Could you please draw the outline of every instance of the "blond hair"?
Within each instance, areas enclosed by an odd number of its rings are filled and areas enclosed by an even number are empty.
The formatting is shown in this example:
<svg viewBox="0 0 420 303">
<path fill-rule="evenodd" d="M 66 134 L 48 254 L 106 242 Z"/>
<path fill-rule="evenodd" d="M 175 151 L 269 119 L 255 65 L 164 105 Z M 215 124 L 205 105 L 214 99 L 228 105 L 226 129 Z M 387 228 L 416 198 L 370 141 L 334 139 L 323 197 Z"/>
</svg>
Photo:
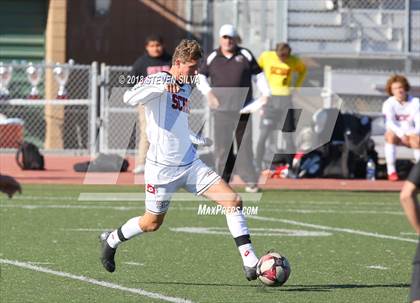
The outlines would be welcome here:
<svg viewBox="0 0 420 303">
<path fill-rule="evenodd" d="M 175 49 L 172 60 L 172 64 L 175 64 L 175 60 L 179 59 L 182 63 L 188 62 L 192 60 L 199 60 L 202 56 L 202 50 L 200 44 L 195 40 L 191 40 L 183 39 L 178 45 Z"/>
</svg>

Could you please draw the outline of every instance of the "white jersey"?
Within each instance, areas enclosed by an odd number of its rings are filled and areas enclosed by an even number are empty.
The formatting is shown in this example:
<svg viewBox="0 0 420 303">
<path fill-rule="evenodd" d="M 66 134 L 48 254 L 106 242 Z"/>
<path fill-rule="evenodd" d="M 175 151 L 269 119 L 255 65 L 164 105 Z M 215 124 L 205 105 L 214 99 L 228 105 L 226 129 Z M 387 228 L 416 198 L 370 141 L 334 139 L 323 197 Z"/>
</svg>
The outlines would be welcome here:
<svg viewBox="0 0 420 303">
<path fill-rule="evenodd" d="M 147 153 L 146 166 L 152 164 L 160 169 L 155 170 L 156 177 L 153 182 L 167 183 L 176 178 L 185 171 L 182 167 L 188 167 L 197 159 L 196 150 L 192 140 L 196 139 L 201 140 L 190 133 L 188 117 L 189 117 L 189 99 L 192 89 L 190 85 L 178 83 L 181 87 L 179 93 L 171 93 L 165 90 L 165 84 L 174 83 L 175 79 L 168 72 L 161 72 L 149 76 L 124 94 L 124 103 L 135 106 L 141 104 L 145 105 L 145 110 L 147 122 L 147 137 L 150 144 L 149 149 Z"/>
<path fill-rule="evenodd" d="M 386 122 L 386 128 L 394 132 L 398 137 L 402 137 L 405 135 L 410 135 L 415 134 L 420 135 L 420 103 L 419 98 L 409 96 L 407 101 L 402 104 L 395 99 L 395 97 L 391 96 L 384 102 L 382 111 L 385 116 Z"/>
</svg>

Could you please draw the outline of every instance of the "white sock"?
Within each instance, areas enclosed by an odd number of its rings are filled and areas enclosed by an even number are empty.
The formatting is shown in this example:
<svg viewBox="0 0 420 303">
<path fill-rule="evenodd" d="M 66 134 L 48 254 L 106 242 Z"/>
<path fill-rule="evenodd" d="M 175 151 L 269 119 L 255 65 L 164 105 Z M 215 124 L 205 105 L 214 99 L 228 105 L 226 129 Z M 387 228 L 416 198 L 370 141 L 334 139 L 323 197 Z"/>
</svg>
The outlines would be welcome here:
<svg viewBox="0 0 420 303">
<path fill-rule="evenodd" d="M 385 149 L 384 147 L 386 163 L 387 167 L 387 171 L 388 175 L 392 174 L 392 173 L 396 172 L 395 164 L 396 158 L 396 147 L 394 144 L 386 143 L 385 144 Z"/>
<path fill-rule="evenodd" d="M 238 247 L 240 253 L 243 261 L 243 264 L 248 267 L 253 267 L 257 264 L 258 260 L 258 258 L 255 253 L 252 243 L 248 243 Z"/>
<path fill-rule="evenodd" d="M 416 163 L 420 161 L 420 149 L 414 149 L 413 152 Z"/>
<path fill-rule="evenodd" d="M 113 231 L 110 235 L 107 240 L 108 244 L 113 248 L 115 248 L 122 242 L 130 239 L 137 235 L 141 234 L 143 232 L 140 227 L 139 222 L 141 218 L 142 217 L 134 217 L 129 220 L 119 228 Z"/>
<path fill-rule="evenodd" d="M 237 210 L 233 212 L 227 212 L 226 215 L 227 224 L 231 234 L 232 234 L 233 238 L 236 238 L 243 235 L 247 235 L 249 234 L 249 230 L 248 229 L 246 219 L 241 210 Z"/>
<path fill-rule="evenodd" d="M 236 212 L 226 214 L 226 218 L 228 227 L 233 237 L 238 248 L 244 264 L 246 266 L 251 267 L 255 266 L 258 261 L 258 257 L 256 255 L 253 247 L 250 241 L 249 236 L 249 231 L 247 225 L 246 219 L 242 212 L 243 211 L 234 211 Z"/>
</svg>

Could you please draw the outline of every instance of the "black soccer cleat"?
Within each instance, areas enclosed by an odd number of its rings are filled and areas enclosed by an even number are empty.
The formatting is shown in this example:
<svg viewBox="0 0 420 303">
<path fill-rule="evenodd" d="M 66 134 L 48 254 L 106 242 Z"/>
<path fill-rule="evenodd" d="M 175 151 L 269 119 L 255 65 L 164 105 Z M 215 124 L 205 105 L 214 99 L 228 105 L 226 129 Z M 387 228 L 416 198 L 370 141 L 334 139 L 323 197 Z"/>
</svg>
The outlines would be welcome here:
<svg viewBox="0 0 420 303">
<path fill-rule="evenodd" d="M 257 265 L 256 265 L 253 267 L 243 266 L 243 267 L 245 274 L 247 280 L 249 281 L 256 280 L 258 277 L 256 269 L 257 269 Z"/>
<path fill-rule="evenodd" d="M 100 241 L 102 245 L 102 250 L 101 259 L 100 257 L 103 267 L 109 272 L 114 272 L 116 267 L 114 258 L 116 251 L 116 249 L 109 246 L 107 239 L 111 233 L 112 232 L 106 231 L 99 236 Z"/>
</svg>

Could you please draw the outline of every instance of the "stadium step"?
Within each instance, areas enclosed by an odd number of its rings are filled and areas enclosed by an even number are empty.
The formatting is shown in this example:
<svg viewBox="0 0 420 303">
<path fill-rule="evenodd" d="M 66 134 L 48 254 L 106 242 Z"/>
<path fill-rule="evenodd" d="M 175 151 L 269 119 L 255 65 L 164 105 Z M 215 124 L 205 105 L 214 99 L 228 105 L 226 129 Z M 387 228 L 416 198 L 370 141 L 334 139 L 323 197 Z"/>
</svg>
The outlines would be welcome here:
<svg viewBox="0 0 420 303">
<path fill-rule="evenodd" d="M 362 43 L 361 49 L 365 52 L 370 53 L 374 53 L 379 51 L 382 52 L 400 52 L 404 49 L 404 45 L 403 40 L 398 41 L 377 41 L 369 40 L 365 39 Z"/>
<path fill-rule="evenodd" d="M 402 41 L 390 41 L 386 42 L 380 41 L 359 40 L 345 41 L 340 41 L 312 40 L 314 41 L 306 40 L 308 41 L 288 39 L 292 48 L 295 52 L 302 53 L 327 53 L 346 54 L 350 54 L 357 53 L 362 51 L 368 53 L 373 53 L 378 51 L 385 52 L 395 52 L 403 50 L 403 45 Z"/>
<path fill-rule="evenodd" d="M 390 26 L 360 27 L 343 27 L 321 26 L 289 26 L 289 31 L 288 33 L 289 39 L 296 40 L 312 40 L 335 41 L 345 41 L 360 38 L 369 40 L 374 42 L 403 41 L 404 37 L 403 29 L 388 27 Z"/>
<path fill-rule="evenodd" d="M 340 41 L 344 41 L 349 40 L 355 38 L 355 33 L 354 29 L 347 27 L 337 27 L 325 26 L 321 27 L 317 26 L 289 26 L 288 31 L 288 37 L 293 40 L 297 39 L 302 40 L 319 40 Z"/>
<path fill-rule="evenodd" d="M 288 6 L 289 11 L 328 11 L 334 9 L 334 1 L 330 0 L 300 0 L 296 1 L 289 1 Z"/>
<path fill-rule="evenodd" d="M 375 10 L 362 9 L 358 10 L 343 10 L 342 14 L 351 16 L 351 21 L 361 26 L 366 26 L 371 27 L 381 25 L 386 25 L 398 28 L 404 28 L 406 21 L 406 15 L 404 10 Z M 420 27 L 420 11 L 412 11 L 412 27 Z"/>
<path fill-rule="evenodd" d="M 382 27 L 376 26 L 378 27 L 365 27 L 361 30 L 363 38 L 368 39 L 374 41 L 383 41 L 381 42 L 391 41 L 402 40 L 404 36 L 403 30 L 402 29 L 398 29 L 386 26 L 387 27 Z"/>
<path fill-rule="evenodd" d="M 295 52 L 302 53 L 313 53 L 328 52 L 332 52 L 340 54 L 351 53 L 357 52 L 358 44 L 354 41 L 339 41 L 341 42 L 333 41 L 310 41 L 294 40 L 290 39 L 289 41 L 292 48 Z"/>
<path fill-rule="evenodd" d="M 322 26 L 328 25 L 333 26 L 342 25 L 343 17 L 342 19 L 342 14 L 335 12 L 301 12 L 293 11 L 288 13 L 288 22 L 289 26 L 298 25 L 324 25 Z"/>
</svg>

